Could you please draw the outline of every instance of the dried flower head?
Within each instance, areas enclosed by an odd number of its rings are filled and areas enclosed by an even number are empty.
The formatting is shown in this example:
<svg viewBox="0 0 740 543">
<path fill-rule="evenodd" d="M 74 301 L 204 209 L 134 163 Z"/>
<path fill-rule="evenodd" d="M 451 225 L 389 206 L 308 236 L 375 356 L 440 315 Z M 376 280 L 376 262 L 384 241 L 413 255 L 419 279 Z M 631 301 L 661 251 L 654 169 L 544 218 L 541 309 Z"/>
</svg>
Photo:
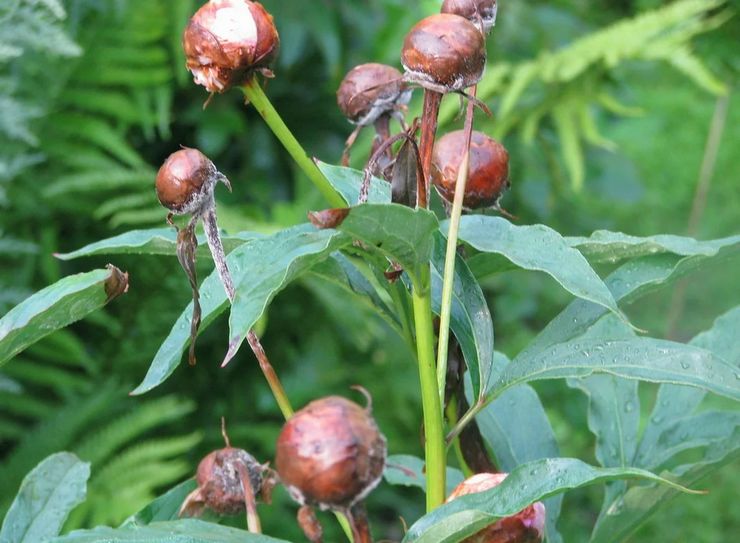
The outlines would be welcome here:
<svg viewBox="0 0 740 543">
<path fill-rule="evenodd" d="M 441 10 L 442 13 L 450 13 L 459 15 L 469 20 L 480 27 L 484 33 L 488 34 L 495 24 L 497 12 L 497 4 L 496 0 L 444 0 Z"/>
<path fill-rule="evenodd" d="M 354 124 L 365 126 L 372 124 L 383 114 L 392 114 L 407 104 L 410 98 L 411 92 L 403 81 L 401 72 L 392 66 L 376 63 L 367 63 L 355 67 L 346 74 L 337 91 L 337 103 L 344 116 Z"/>
<path fill-rule="evenodd" d="M 243 83 L 257 70 L 269 74 L 269 65 L 277 54 L 279 47 L 279 37 L 272 17 L 260 3 L 247 0 L 210 0 L 193 15 L 183 34 L 183 46 L 187 61 L 186 66 L 193 74 L 195 83 L 202 85 L 210 92 L 221 93 L 235 85 Z"/>
</svg>

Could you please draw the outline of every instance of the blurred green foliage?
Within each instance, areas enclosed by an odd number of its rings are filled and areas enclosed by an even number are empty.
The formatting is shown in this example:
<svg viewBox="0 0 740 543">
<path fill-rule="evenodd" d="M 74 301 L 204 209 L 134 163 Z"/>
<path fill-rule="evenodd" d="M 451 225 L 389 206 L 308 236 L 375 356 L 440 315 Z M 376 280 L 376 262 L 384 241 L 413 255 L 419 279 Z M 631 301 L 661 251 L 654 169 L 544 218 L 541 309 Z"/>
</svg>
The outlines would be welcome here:
<svg viewBox="0 0 740 543">
<path fill-rule="evenodd" d="M 223 228 L 269 232 L 305 220 L 305 211 L 323 204 L 252 110 L 243 107 L 239 92 L 216 97 L 204 112 L 205 93 L 190 82 L 180 54 L 179 33 L 198 2 L 187 0 L 45 0 L 8 0 L 0 8 L 0 313 L 63 275 L 107 264 L 101 259 L 60 263 L 51 256 L 140 225 L 162 225 L 165 217 L 151 190 L 156 167 L 179 145 L 200 147 L 234 183 L 233 194 L 218 193 Z M 490 50 L 488 101 L 497 115 L 480 126 L 501 133 L 512 155 L 513 188 L 502 203 L 524 223 L 543 222 L 567 235 L 585 235 L 601 227 L 643 236 L 658 233 L 686 234 L 710 125 L 722 83 L 731 99 L 697 238 L 712 238 L 736 234 L 740 197 L 736 143 L 740 138 L 740 111 L 731 97 L 738 80 L 738 1 L 718 2 L 709 14 L 670 26 L 678 33 L 702 26 L 686 48 L 702 67 L 685 62 L 681 71 L 640 49 L 575 81 L 548 83 L 539 66 L 532 75 L 545 81 L 527 90 L 507 114 L 512 121 L 501 131 L 498 110 L 513 85 L 502 66 L 523 66 L 621 20 L 675 3 L 653 0 L 501 2 Z M 52 451 L 67 447 L 94 462 L 90 504 L 73 514 L 69 527 L 122 520 L 162 489 L 193 471 L 200 456 L 221 443 L 219 418 L 225 415 L 231 440 L 264 461 L 272 458 L 281 416 L 250 354 L 245 349 L 225 371 L 217 368 L 226 344 L 226 320 L 221 318 L 198 340 L 198 367 L 182 369 L 150 398 L 131 400 L 125 395 L 143 376 L 157 348 L 191 294 L 175 259 L 120 257 L 115 264 L 131 273 L 131 292 L 103 312 L 41 342 L 0 372 L 0 488 L 13 489 L 36 462 Z M 295 406 L 327 393 L 350 394 L 348 386 L 360 382 L 374 395 L 378 421 L 388 437 L 392 453 L 420 454 L 420 409 L 414 356 L 380 318 L 352 303 L 332 286 L 311 275 L 279 294 L 266 319 L 263 340 Z M 351 128 L 335 108 L 334 92 L 345 71 L 357 63 L 376 61 L 397 65 L 403 35 L 418 18 L 439 8 L 436 0 L 329 0 L 318 3 L 265 0 L 281 31 L 281 54 L 266 92 L 309 153 L 335 163 Z M 736 262 L 719 265 L 688 281 L 682 311 L 671 288 L 627 309 L 633 322 L 657 336 L 691 337 L 740 300 Z M 727 469 L 705 482 L 709 497 L 681 496 L 642 529 L 632 540 L 718 541 L 740 529 L 740 516 L 731 499 L 740 481 L 737 469 Z M 569 299 L 545 277 L 511 271 L 485 284 L 495 319 L 497 349 L 513 356 Z M 537 385 L 565 455 L 593 461 L 593 440 L 586 427 L 586 399 L 562 383 Z M 398 540 L 403 528 L 397 517 L 416 519 L 423 507 L 420 493 L 381 486 L 368 500 L 379 534 Z M 577 137 L 578 157 L 556 114 L 527 129 L 522 119 L 540 104 L 562 105 L 564 96 L 587 114 L 599 138 Z M 598 514 L 600 490 L 574 492 L 565 499 L 561 524 L 566 541 L 580 541 Z M 283 538 L 299 538 L 298 528 L 284 521 L 295 509 L 281 490 L 273 507 L 262 510 L 266 533 L 278 525 Z M 167 476 L 152 481 L 150 472 L 135 475 L 151 483 L 117 500 L 131 467 L 145 461 Z M 159 405 L 166 413 L 121 433 L 127 417 L 141 421 Z M 644 404 L 653 402 L 654 388 L 641 385 Z M 361 163 L 367 136 L 359 144 L 353 158 Z M 594 97 L 605 92 L 614 100 L 606 107 Z M 582 187 L 572 181 L 574 169 L 582 168 Z M 0 512 L 9 505 L 11 489 L 0 500 Z M 675 318 L 673 330 L 666 329 L 668 312 Z M 201 277 L 209 270 L 209 261 L 200 261 Z"/>
</svg>

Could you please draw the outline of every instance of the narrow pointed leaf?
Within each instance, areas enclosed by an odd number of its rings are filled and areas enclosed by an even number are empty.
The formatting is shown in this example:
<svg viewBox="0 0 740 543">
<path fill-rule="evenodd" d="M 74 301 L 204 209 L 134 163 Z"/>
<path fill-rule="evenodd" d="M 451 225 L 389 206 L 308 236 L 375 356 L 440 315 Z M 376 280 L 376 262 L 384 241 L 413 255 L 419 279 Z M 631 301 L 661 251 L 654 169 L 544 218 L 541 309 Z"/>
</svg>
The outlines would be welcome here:
<svg viewBox="0 0 740 543">
<path fill-rule="evenodd" d="M 455 543 L 504 517 L 514 515 L 532 503 L 579 487 L 621 479 L 641 479 L 658 482 L 680 488 L 678 485 L 644 470 L 633 468 L 596 468 L 576 459 L 558 458 L 540 460 L 524 464 L 513 471 L 499 486 L 484 492 L 466 495 L 440 507 L 423 517 L 411 526 L 404 539 L 403 543 Z"/>
<path fill-rule="evenodd" d="M 79 320 L 126 292 L 128 285 L 128 275 L 111 265 L 105 269 L 69 276 L 39 291 L 9 311 L 0 321 L 0 366 L 32 344 L 55 331 Z"/>
<path fill-rule="evenodd" d="M 494 362 L 494 334 L 491 314 L 483 292 L 462 258 L 457 255 L 456 259 L 451 311 L 451 328 L 462 350 L 473 386 L 474 403 L 485 395 Z M 441 303 L 446 245 L 447 241 L 441 232 L 436 232 L 431 270 L 432 274 L 432 310 L 438 315 L 441 310 Z"/>
<path fill-rule="evenodd" d="M 596 374 L 606 374 L 624 378 L 661 383 L 683 384 L 701 388 L 732 399 L 740 400 L 740 379 L 736 378 L 737 369 L 709 351 L 692 346 L 668 341 L 642 338 L 630 340 L 578 340 L 556 345 L 549 349 L 520 361 L 509 364 L 494 385 L 491 393 L 494 397 L 509 388 L 522 383 L 545 379 L 584 377 Z"/>
<path fill-rule="evenodd" d="M 461 219 L 459 238 L 480 251 L 499 254 L 505 257 L 519 268 L 542 271 L 554 278 L 561 286 L 579 298 L 596 303 L 620 315 L 622 315 L 610 291 L 580 252 L 568 246 L 565 240 L 555 231 L 543 225 L 517 226 L 502 218 L 485 216 L 466 216 Z"/>
<path fill-rule="evenodd" d="M 158 228 L 143 230 L 134 230 L 106 239 L 89 244 L 75 251 L 54 255 L 60 260 L 69 260 L 86 256 L 120 254 L 168 255 L 175 255 L 177 234 L 174 228 Z M 227 253 L 248 241 L 257 238 L 258 234 L 247 232 L 243 232 L 235 235 L 222 237 L 224 248 Z M 198 256 L 210 256 L 205 237 L 201 235 L 198 239 Z"/>
<path fill-rule="evenodd" d="M 86 498 L 86 484 L 90 474 L 90 465 L 70 453 L 62 452 L 48 457 L 34 468 L 25 478 L 16 497 L 6 515 L 0 531 L 0 543 L 36 543 L 59 534 L 64 523 L 71 510 Z"/>
<path fill-rule="evenodd" d="M 316 264 L 328 258 L 331 253 L 348 243 L 348 238 L 335 230 L 313 230 L 289 237 L 259 240 L 234 251 L 232 260 L 228 262 L 235 280 L 236 292 L 229 318 L 229 348 L 224 360 L 224 364 L 231 360 L 251 329 L 259 319 L 274 296 L 293 280 Z"/>
<path fill-rule="evenodd" d="M 45 543 L 200 543 L 287 543 L 284 541 L 260 534 L 255 534 L 245 531 L 199 520 L 191 519 L 184 519 L 176 521 L 156 522 L 146 526 L 114 528 L 101 527 L 90 530 L 78 530 L 61 537 L 50 539 Z"/>
<path fill-rule="evenodd" d="M 307 224 L 291 228 L 266 237 L 254 240 L 237 248 L 228 255 L 227 262 L 235 283 L 239 285 L 243 281 L 252 280 L 252 286 L 259 285 L 263 287 L 257 294 L 270 298 L 277 293 L 269 287 L 281 288 L 285 283 L 280 278 L 286 279 L 295 277 L 297 270 L 289 271 L 294 259 L 299 259 L 314 251 L 325 256 L 331 252 L 334 241 L 339 235 L 335 230 L 318 231 L 312 226 Z M 192 306 L 191 302 L 176 321 L 171 331 L 158 350 L 142 383 L 131 394 L 142 394 L 154 388 L 166 380 L 181 363 L 182 355 L 189 344 L 189 335 Z M 202 317 L 200 329 L 201 333 L 220 314 L 228 307 L 226 294 L 217 273 L 213 271 L 200 286 Z M 266 301 L 262 299 L 261 303 L 260 316 L 264 309 Z"/>
<path fill-rule="evenodd" d="M 637 237 L 617 232 L 601 230 L 593 232 L 590 237 L 570 237 L 565 239 L 569 246 L 577 249 L 592 263 L 608 262 L 613 263 L 621 260 L 635 258 L 660 253 L 670 253 L 681 256 L 714 256 L 724 246 L 740 244 L 740 236 L 734 236 L 721 239 L 705 241 L 698 241 L 692 238 L 672 235 L 659 235 L 647 237 Z"/>
</svg>

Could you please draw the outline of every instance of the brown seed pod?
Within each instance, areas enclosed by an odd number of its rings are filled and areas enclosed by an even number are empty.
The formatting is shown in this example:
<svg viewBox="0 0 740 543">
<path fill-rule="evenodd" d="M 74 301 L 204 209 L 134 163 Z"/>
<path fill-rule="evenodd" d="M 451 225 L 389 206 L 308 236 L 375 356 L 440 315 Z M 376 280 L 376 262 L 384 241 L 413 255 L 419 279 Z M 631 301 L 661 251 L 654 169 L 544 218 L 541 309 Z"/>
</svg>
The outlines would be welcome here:
<svg viewBox="0 0 740 543">
<path fill-rule="evenodd" d="M 277 442 L 276 465 L 279 476 L 293 498 L 303 505 L 316 505 L 323 509 L 346 510 L 366 496 L 379 482 L 383 472 L 386 456 L 386 441 L 368 410 L 342 397 L 330 396 L 312 402 L 292 416 L 283 427 Z"/>
<path fill-rule="evenodd" d="M 509 186 L 508 152 L 501 144 L 481 132 L 473 131 L 471 140 L 469 169 L 463 204 L 464 208 L 473 209 L 495 205 L 502 194 Z M 430 173 L 432 182 L 442 197 L 449 202 L 453 201 L 460 163 L 465 149 L 465 134 L 463 129 L 446 134 L 435 143 Z"/>
<path fill-rule="evenodd" d="M 160 203 L 175 214 L 193 213 L 201 209 L 213 196 L 213 189 L 216 182 L 222 178 L 215 166 L 205 155 L 196 149 L 188 148 L 183 148 L 168 157 L 159 170 L 156 179 L 156 191 Z"/>
<path fill-rule="evenodd" d="M 461 543 L 540 543 L 543 539 L 546 516 L 545 506 L 540 502 L 536 502 L 515 515 L 504 518 L 472 535 L 465 539 Z M 498 486 L 508 475 L 504 473 L 481 473 L 472 476 L 458 485 L 447 499 L 448 503 L 458 497 L 468 494 L 482 492 Z"/>
<path fill-rule="evenodd" d="M 405 38 L 401 57 L 402 63 L 406 71 L 405 79 L 418 85 L 440 93 L 461 91 L 478 83 L 482 76 L 486 60 L 485 38 L 474 24 L 465 18 L 454 14 L 435 14 L 423 19 L 412 28 Z"/>
<path fill-rule="evenodd" d="M 495 24 L 497 12 L 497 0 L 444 0 L 440 13 L 449 13 L 459 15 L 482 27 L 483 32 L 488 33 Z"/>
<path fill-rule="evenodd" d="M 248 474 L 249 483 L 256 497 L 259 497 L 264 481 L 263 473 L 267 470 L 264 466 L 260 464 L 247 452 L 241 449 L 230 447 L 226 447 L 210 453 L 202 459 L 198 467 L 196 479 L 199 487 L 186 498 L 179 514 L 196 516 L 202 513 L 203 508 L 207 507 L 220 515 L 233 515 L 245 511 L 245 493 L 242 483 L 242 473 Z"/>
<path fill-rule="evenodd" d="M 233 85 L 237 85 L 246 81 L 254 71 L 269 73 L 268 67 L 277 54 L 279 47 L 279 37 L 272 17 L 260 3 L 247 0 L 211 0 L 194 14 L 184 32 L 182 41 L 185 54 L 187 67 L 193 74 L 196 83 L 204 86 L 210 92 L 222 93 Z"/>
<path fill-rule="evenodd" d="M 367 63 L 355 67 L 346 74 L 337 91 L 337 103 L 344 116 L 355 125 L 366 126 L 372 124 L 383 114 L 391 114 L 409 102 L 411 92 L 402 80 L 402 73 L 392 66 L 376 63 Z"/>
</svg>

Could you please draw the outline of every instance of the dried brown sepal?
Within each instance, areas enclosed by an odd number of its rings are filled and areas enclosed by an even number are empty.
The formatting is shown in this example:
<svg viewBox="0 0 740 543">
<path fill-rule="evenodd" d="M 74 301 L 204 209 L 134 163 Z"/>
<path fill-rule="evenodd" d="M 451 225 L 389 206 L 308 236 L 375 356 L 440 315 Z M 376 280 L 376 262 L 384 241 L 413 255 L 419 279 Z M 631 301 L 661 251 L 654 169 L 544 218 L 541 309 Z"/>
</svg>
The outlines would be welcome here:
<svg viewBox="0 0 740 543">
<path fill-rule="evenodd" d="M 402 275 L 404 271 L 400 264 L 393 262 L 391 262 L 390 268 L 384 272 L 384 277 L 391 283 L 395 283 Z"/>
<path fill-rule="evenodd" d="M 330 396 L 310 403 L 291 417 L 284 425 L 277 442 L 276 467 L 280 478 L 293 498 L 301 504 L 316 505 L 323 509 L 345 511 L 364 498 L 379 482 L 384 469 L 386 454 L 386 441 L 368 410 L 342 397 Z"/>
<path fill-rule="evenodd" d="M 353 543 L 372 543 L 372 538 L 366 508 L 363 502 L 359 502 L 349 509 L 345 514 L 349 522 L 352 531 L 353 539 Z"/>
<path fill-rule="evenodd" d="M 104 290 L 106 294 L 106 303 L 107 303 L 127 292 L 129 286 L 128 273 L 122 271 L 111 263 L 106 266 L 110 273 L 109 277 L 105 281 L 104 286 Z"/>
<path fill-rule="evenodd" d="M 195 346 L 201 320 L 201 309 L 199 297 L 199 290 L 195 262 L 196 258 L 197 240 L 195 233 L 195 228 L 198 220 L 192 219 L 185 228 L 178 230 L 177 235 L 177 257 L 180 264 L 187 276 L 192 290 L 193 306 L 193 310 L 191 319 L 190 342 L 188 357 L 188 361 L 191 366 L 196 365 Z"/>
<path fill-rule="evenodd" d="M 417 198 L 417 191 L 420 179 L 424 175 L 421 171 L 419 152 L 418 147 L 413 139 L 406 139 L 398 151 L 395 160 L 392 170 L 391 175 L 392 202 L 413 208 L 416 204 Z"/>
<path fill-rule="evenodd" d="M 312 543 L 323 543 L 323 529 L 315 513 L 314 509 L 311 506 L 305 505 L 300 507 L 297 514 L 297 521 L 307 539 Z"/>
<path fill-rule="evenodd" d="M 182 41 L 186 59 L 187 68 L 193 73 L 194 81 L 203 86 L 211 93 L 222 93 L 234 85 L 243 84 L 256 71 L 270 74 L 269 65 L 277 54 L 279 47 L 279 37 L 272 17 L 260 3 L 247 0 L 211 0 L 197 11 L 190 20 L 184 32 Z"/>
<path fill-rule="evenodd" d="M 465 539 L 461 543 L 539 543 L 543 540 L 546 516 L 545 506 L 540 502 L 536 502 L 515 515 L 501 519 Z M 463 495 L 482 492 L 498 486 L 508 475 L 503 473 L 479 473 L 467 479 L 455 488 L 447 500 L 447 503 Z"/>
<path fill-rule="evenodd" d="M 312 211 L 307 214 L 309 221 L 315 226 L 320 229 L 328 229 L 337 228 L 346 219 L 352 208 L 334 208 L 318 211 Z"/>
</svg>

